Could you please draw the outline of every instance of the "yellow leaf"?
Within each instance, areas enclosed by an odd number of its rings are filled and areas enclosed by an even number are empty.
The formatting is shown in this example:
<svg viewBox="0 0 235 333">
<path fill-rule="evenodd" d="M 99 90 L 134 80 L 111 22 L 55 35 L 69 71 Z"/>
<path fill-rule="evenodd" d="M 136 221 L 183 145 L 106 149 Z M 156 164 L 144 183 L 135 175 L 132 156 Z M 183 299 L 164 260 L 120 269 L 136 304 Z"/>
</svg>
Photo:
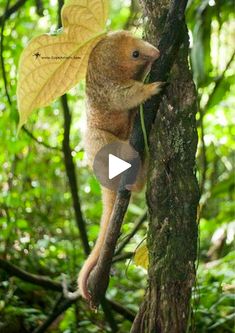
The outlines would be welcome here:
<svg viewBox="0 0 235 333">
<path fill-rule="evenodd" d="M 89 31 L 97 32 L 98 31 L 104 29 L 108 16 L 108 0 L 68 0 L 62 9 L 62 24 L 64 28 L 73 25 L 79 26 L 85 28 Z"/>
<path fill-rule="evenodd" d="M 147 269 L 149 264 L 148 251 L 146 244 L 144 244 L 137 248 L 137 249 L 135 253 L 134 260 L 134 264 L 135 262 L 136 266 L 140 266 L 146 269 Z"/>
<path fill-rule="evenodd" d="M 89 55 L 93 48 L 106 32 L 105 28 L 108 12 L 108 0 L 68 0 L 62 9 L 61 14 L 63 28 L 62 33 L 55 35 L 44 34 L 33 39 L 22 53 L 19 65 L 17 92 L 18 107 L 20 115 L 19 129 L 26 123 L 28 116 L 37 108 L 47 106 L 54 100 L 69 90 L 85 77 Z"/>
</svg>

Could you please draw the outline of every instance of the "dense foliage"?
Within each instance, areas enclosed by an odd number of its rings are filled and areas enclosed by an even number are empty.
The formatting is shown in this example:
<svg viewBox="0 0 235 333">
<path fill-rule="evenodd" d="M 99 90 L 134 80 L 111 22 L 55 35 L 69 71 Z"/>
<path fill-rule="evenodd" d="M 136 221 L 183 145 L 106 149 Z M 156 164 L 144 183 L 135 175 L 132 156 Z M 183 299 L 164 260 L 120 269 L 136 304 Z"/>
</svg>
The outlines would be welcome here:
<svg viewBox="0 0 235 333">
<path fill-rule="evenodd" d="M 0 6 L 1 40 L 0 115 L 0 138 L 1 142 L 0 165 L 0 278 L 0 332 L 31 332 L 43 323 L 52 312 L 56 302 L 60 302 L 60 292 L 51 290 L 48 286 L 42 287 L 30 283 L 2 264 L 8 262 L 29 273 L 48 277 L 54 281 L 61 281 L 62 272 L 67 274 L 67 280 L 74 281 L 85 257 L 73 208 L 73 200 L 64 161 L 68 158 L 64 146 L 64 125 L 66 116 L 60 100 L 55 101 L 51 106 L 33 113 L 25 129 L 16 136 L 18 118 L 16 96 L 17 68 L 20 55 L 24 47 L 32 37 L 40 33 L 56 30 L 58 25 L 58 0 L 37 0 L 33 1 L 15 1 L 23 4 L 11 15 L 4 15 L 14 5 L 14 1 L 1 1 Z M 187 12 L 187 23 L 190 30 L 191 53 L 190 60 L 194 79 L 198 89 L 198 123 L 199 141 L 197 158 L 198 178 L 202 194 L 200 206 L 200 240 L 197 281 L 192 298 L 192 318 L 188 331 L 201 333 L 208 332 L 222 333 L 233 332 L 234 314 L 234 296 L 235 286 L 233 267 L 235 256 L 233 245 L 235 229 L 234 212 L 234 173 L 233 169 L 235 128 L 232 123 L 232 110 L 235 106 L 235 83 L 234 78 L 235 58 L 234 43 L 235 37 L 234 0 L 208 0 L 189 1 Z M 91 247 L 99 231 L 99 219 L 101 212 L 100 189 L 97 181 L 85 163 L 82 140 L 85 121 L 84 82 L 68 92 L 68 103 L 72 117 L 70 136 L 70 145 L 75 166 L 80 203 Z M 115 263 L 107 298 L 117 302 L 131 314 L 136 312 L 143 296 L 147 280 L 146 272 L 133 264 L 132 254 L 145 238 L 147 225 L 146 221 L 123 250 Z M 76 332 L 78 327 L 83 332 L 109 332 L 113 321 L 119 324 L 119 332 L 128 332 L 132 323 L 125 316 L 113 310 L 113 317 L 105 311 L 106 317 L 100 310 L 97 314 L 91 313 L 84 301 L 79 301 L 58 317 L 50 328 L 49 332 Z M 141 35 L 143 27 L 142 13 L 135 1 L 113 0 L 109 23 L 111 29 L 129 28 Z M 143 194 L 134 194 L 119 243 L 131 232 L 135 223 L 145 213 L 146 205 Z"/>
</svg>

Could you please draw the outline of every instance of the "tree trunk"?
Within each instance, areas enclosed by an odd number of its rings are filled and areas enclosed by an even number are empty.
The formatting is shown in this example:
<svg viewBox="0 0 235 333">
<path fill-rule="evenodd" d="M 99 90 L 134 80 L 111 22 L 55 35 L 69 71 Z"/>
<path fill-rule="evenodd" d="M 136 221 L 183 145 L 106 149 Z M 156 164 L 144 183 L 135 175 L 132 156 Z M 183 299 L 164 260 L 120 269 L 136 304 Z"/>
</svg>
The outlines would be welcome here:
<svg viewBox="0 0 235 333">
<path fill-rule="evenodd" d="M 187 331 L 191 312 L 190 307 L 191 292 L 195 279 L 195 262 L 197 255 L 197 209 L 199 198 L 199 192 L 195 172 L 195 157 L 197 145 L 197 134 L 195 117 L 197 109 L 195 88 L 188 64 L 188 33 L 185 25 L 185 37 L 170 75 L 170 84 L 162 101 L 151 133 L 150 142 L 150 168 L 148 176 L 147 197 L 150 219 L 148 238 L 149 260 L 149 284 L 144 301 L 134 322 L 131 333 L 183 333 Z M 170 2 L 169 0 L 143 0 L 142 2 L 148 21 L 145 30 L 147 40 L 157 45 L 159 40 L 159 36 L 163 29 Z"/>
</svg>

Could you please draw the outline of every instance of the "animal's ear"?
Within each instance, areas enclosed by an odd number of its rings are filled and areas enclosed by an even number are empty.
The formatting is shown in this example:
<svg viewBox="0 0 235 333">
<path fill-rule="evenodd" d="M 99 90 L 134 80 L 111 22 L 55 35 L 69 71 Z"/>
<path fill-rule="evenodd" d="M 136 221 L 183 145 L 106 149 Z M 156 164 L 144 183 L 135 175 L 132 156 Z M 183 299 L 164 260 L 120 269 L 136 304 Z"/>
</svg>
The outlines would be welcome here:
<svg viewBox="0 0 235 333">
<path fill-rule="evenodd" d="M 25 124 L 29 116 L 35 109 L 49 105 L 54 100 L 69 90 L 85 77 L 88 60 L 91 51 L 96 44 L 106 32 L 105 25 L 107 17 L 108 7 L 107 0 L 69 0 L 63 7 L 61 13 L 63 28 L 60 32 L 53 35 L 45 34 L 37 37 L 32 40 L 23 52 L 20 59 L 18 74 L 17 96 L 18 106 L 20 116 L 19 129 Z"/>
</svg>

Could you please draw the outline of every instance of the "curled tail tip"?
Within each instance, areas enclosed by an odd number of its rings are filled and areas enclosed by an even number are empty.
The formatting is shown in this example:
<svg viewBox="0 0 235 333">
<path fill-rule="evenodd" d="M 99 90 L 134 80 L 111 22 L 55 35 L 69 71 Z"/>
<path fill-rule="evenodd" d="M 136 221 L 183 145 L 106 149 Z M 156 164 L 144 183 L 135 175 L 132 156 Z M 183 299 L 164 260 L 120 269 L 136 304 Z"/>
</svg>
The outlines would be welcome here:
<svg viewBox="0 0 235 333">
<path fill-rule="evenodd" d="M 93 302 L 92 297 L 89 291 L 87 283 L 88 279 L 85 281 L 83 281 L 79 279 L 78 282 L 78 287 L 80 291 L 82 297 L 86 300 L 89 305 L 90 309 L 96 313 L 98 312 L 98 310 L 97 305 Z"/>
<path fill-rule="evenodd" d="M 84 280 L 83 276 L 79 275 L 78 282 L 78 290 L 79 290 L 82 297 L 83 298 L 89 302 L 90 302 L 91 297 L 89 292 L 87 283 L 88 279 L 89 278 L 85 279 Z"/>
<path fill-rule="evenodd" d="M 78 278 L 78 289 L 80 290 L 81 296 L 85 299 L 90 303 L 91 297 L 88 287 L 88 281 L 90 274 L 95 266 L 97 262 L 97 258 L 95 261 L 89 261 L 89 257 L 87 263 L 86 261 L 80 272 Z"/>
<path fill-rule="evenodd" d="M 90 255 L 87 259 L 82 268 L 78 276 L 78 280 L 77 281 L 79 290 L 80 290 L 82 297 L 88 300 L 90 299 L 90 296 L 88 288 L 88 280 L 92 271 L 96 265 L 99 257 L 99 251 L 96 250 L 96 248 L 94 248 Z"/>
</svg>

